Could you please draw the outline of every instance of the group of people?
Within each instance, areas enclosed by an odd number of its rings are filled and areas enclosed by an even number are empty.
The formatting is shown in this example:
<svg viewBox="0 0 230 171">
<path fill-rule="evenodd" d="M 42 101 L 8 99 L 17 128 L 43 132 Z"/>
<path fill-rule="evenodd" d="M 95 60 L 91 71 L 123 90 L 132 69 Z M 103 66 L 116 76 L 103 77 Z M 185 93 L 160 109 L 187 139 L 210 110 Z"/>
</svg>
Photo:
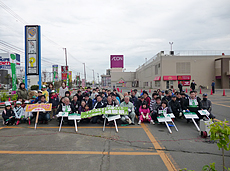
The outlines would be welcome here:
<svg viewBox="0 0 230 171">
<path fill-rule="evenodd" d="M 200 98 L 195 90 L 190 91 L 188 96 L 183 90 L 174 92 L 170 90 L 162 91 L 159 89 L 153 92 L 150 96 L 146 90 L 140 93 L 135 89 L 130 92 L 120 93 L 116 90 L 102 89 L 97 88 L 93 89 L 89 87 L 86 89 L 79 89 L 76 94 L 72 95 L 66 86 L 66 82 L 63 82 L 58 94 L 51 83 L 46 90 L 46 85 L 43 85 L 41 90 L 38 91 L 38 95 L 29 100 L 26 93 L 19 92 L 17 101 L 12 109 L 12 104 L 6 102 L 5 110 L 3 111 L 2 116 L 6 124 L 20 124 L 22 121 L 31 123 L 31 119 L 35 117 L 37 113 L 27 112 L 25 110 L 27 104 L 42 103 L 52 103 L 52 112 L 39 112 L 39 124 L 43 123 L 47 124 L 49 120 L 55 119 L 59 112 L 77 113 L 80 114 L 89 110 L 113 106 L 116 107 L 128 107 L 128 115 L 122 115 L 120 120 L 124 123 L 135 125 L 135 118 L 138 117 L 138 124 L 144 122 L 148 122 L 151 124 L 158 122 L 157 117 L 161 115 L 163 110 L 164 113 L 173 113 L 177 119 L 183 118 L 183 112 L 194 112 L 199 116 L 199 120 L 204 118 L 197 112 L 204 109 L 208 110 L 210 114 L 209 118 L 216 118 L 211 112 L 212 108 L 212 103 L 208 98 L 207 94 L 203 94 L 203 99 Z M 101 115 L 90 118 L 82 119 L 81 122 L 102 123 L 103 120 Z M 73 125 L 73 121 L 66 118 L 64 118 L 64 124 Z M 20 84 L 20 88 L 24 89 L 25 84 Z M 62 118 L 57 118 L 60 124 Z"/>
</svg>

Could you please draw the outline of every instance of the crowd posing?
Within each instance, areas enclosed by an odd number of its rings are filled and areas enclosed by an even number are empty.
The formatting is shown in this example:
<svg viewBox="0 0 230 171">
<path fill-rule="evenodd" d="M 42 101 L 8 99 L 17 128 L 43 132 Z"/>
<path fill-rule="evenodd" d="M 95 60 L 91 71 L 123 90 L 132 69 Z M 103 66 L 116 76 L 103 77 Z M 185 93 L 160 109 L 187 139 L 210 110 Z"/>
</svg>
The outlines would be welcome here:
<svg viewBox="0 0 230 171">
<path fill-rule="evenodd" d="M 197 122 L 201 119 L 206 119 L 205 117 L 199 114 L 198 110 L 208 110 L 210 114 L 208 117 L 214 119 L 215 117 L 212 113 L 212 104 L 207 94 L 203 94 L 202 100 L 194 89 L 187 94 L 181 89 L 178 91 L 167 90 L 163 91 L 159 89 L 150 94 L 147 91 L 139 92 L 135 89 L 130 92 L 121 93 L 116 90 L 102 89 L 97 88 L 93 89 L 89 87 L 86 89 L 78 89 L 76 94 L 72 95 L 66 86 L 66 82 L 63 82 L 58 94 L 51 83 L 48 88 L 44 85 L 42 85 L 42 89 L 37 91 L 37 95 L 29 99 L 28 92 L 25 88 L 25 84 L 21 83 L 17 92 L 18 98 L 16 102 L 5 102 L 5 109 L 2 114 L 4 120 L 4 124 L 9 125 L 24 123 L 31 124 L 31 120 L 36 117 L 36 112 L 26 112 L 26 105 L 33 104 L 52 103 L 52 111 L 48 112 L 39 112 L 39 124 L 48 124 L 48 122 L 54 119 L 60 123 L 62 119 L 56 117 L 59 112 L 77 113 L 80 114 L 89 110 L 113 106 L 116 107 L 128 107 L 128 115 L 121 115 L 121 122 L 128 124 L 135 125 L 135 118 L 138 118 L 138 124 L 145 122 L 152 124 L 158 123 L 157 117 L 160 116 L 162 111 L 166 113 L 172 113 L 175 115 L 175 119 L 184 119 L 183 112 L 195 112 L 200 118 L 196 120 Z M 101 115 L 83 119 L 79 122 L 93 123 L 91 124 L 103 123 L 103 116 Z M 74 124 L 72 120 L 68 120 L 68 118 L 64 118 L 64 124 L 72 125 Z M 111 123 L 107 122 L 108 126 Z M 187 120 L 188 123 L 191 120 Z"/>
</svg>

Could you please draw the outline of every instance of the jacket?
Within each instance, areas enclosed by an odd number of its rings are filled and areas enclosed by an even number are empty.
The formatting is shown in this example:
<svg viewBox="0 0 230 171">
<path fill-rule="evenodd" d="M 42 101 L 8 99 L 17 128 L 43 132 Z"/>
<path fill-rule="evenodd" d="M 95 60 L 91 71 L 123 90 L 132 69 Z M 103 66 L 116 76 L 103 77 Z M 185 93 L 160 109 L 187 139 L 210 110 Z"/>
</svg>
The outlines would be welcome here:
<svg viewBox="0 0 230 171">
<path fill-rule="evenodd" d="M 150 111 L 154 113 L 152 114 L 156 114 L 158 112 L 158 108 L 162 105 L 160 104 L 155 103 L 151 106 Z"/>
<path fill-rule="evenodd" d="M 11 109 L 9 110 L 3 110 L 2 115 L 2 116 L 4 120 L 9 119 L 9 117 L 14 116 L 15 116 L 15 114 L 13 110 Z"/>
<path fill-rule="evenodd" d="M 139 113 L 141 114 L 142 112 L 145 116 L 147 113 L 150 114 L 150 112 L 149 108 L 143 109 L 142 106 L 139 108 Z"/>
<path fill-rule="evenodd" d="M 92 99 L 89 98 L 87 102 L 85 99 L 86 104 L 89 106 L 89 110 L 91 110 L 93 107 L 93 103 Z"/>
<path fill-rule="evenodd" d="M 131 112 L 135 113 L 133 104 L 132 104 L 130 101 L 127 105 L 126 102 L 122 102 L 120 105 L 120 107 L 128 107 L 129 113 L 133 113 Z"/>
<path fill-rule="evenodd" d="M 57 94 L 53 95 L 51 95 L 49 99 L 49 103 L 52 103 L 52 107 L 53 109 L 57 108 L 59 103 L 59 99 Z"/>
<path fill-rule="evenodd" d="M 212 110 L 212 105 L 211 101 L 207 99 L 208 100 L 201 100 L 202 108 L 208 110 L 210 113 Z"/>
<path fill-rule="evenodd" d="M 62 97 L 66 96 L 65 95 L 65 92 L 69 90 L 68 89 L 66 86 L 64 89 L 61 87 L 59 89 L 59 98 Z"/>
<path fill-rule="evenodd" d="M 81 106 L 79 101 L 74 102 L 76 101 L 71 101 L 71 105 L 75 108 L 75 111 L 78 111 L 79 107 Z"/>
<path fill-rule="evenodd" d="M 17 119 L 21 119 L 21 118 L 24 114 L 24 110 L 20 105 L 19 107 L 15 107 L 13 110 L 15 114 L 15 118 Z"/>
<path fill-rule="evenodd" d="M 72 104 L 70 102 L 70 104 L 66 106 L 65 104 L 60 104 L 57 110 L 56 114 L 58 114 L 60 112 L 67 112 L 72 113 L 76 112 L 76 110 Z"/>
<path fill-rule="evenodd" d="M 190 96 L 189 98 L 184 100 L 184 103 L 183 110 L 189 109 L 191 112 L 199 112 L 197 111 L 202 109 L 202 105 L 200 99 L 201 98 L 195 98 L 197 101 L 197 107 L 191 107 L 189 103 L 190 99 L 191 100 Z"/>
<path fill-rule="evenodd" d="M 174 114 L 182 111 L 182 109 L 180 104 L 176 99 L 175 101 L 171 100 L 169 103 L 169 105 L 171 109 Z"/>
<path fill-rule="evenodd" d="M 101 102 L 103 101 L 99 102 L 96 101 L 94 105 L 93 109 L 103 108 L 106 107 L 106 103 Z"/>
<path fill-rule="evenodd" d="M 20 87 L 17 91 L 18 98 L 19 97 L 20 97 L 24 100 L 29 99 L 28 92 L 26 89 L 20 89 Z"/>
</svg>

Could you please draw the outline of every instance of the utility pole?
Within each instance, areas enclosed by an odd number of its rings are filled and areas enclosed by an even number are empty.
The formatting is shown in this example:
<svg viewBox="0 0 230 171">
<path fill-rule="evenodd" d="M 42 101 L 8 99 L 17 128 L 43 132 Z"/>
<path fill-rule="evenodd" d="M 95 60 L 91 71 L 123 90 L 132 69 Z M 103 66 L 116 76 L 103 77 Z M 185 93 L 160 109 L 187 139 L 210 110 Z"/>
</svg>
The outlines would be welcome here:
<svg viewBox="0 0 230 171">
<path fill-rule="evenodd" d="M 83 63 L 84 67 L 84 77 L 86 83 L 86 72 L 85 67 L 85 63 Z"/>
<path fill-rule="evenodd" d="M 98 84 L 100 88 L 99 76 L 99 73 L 97 73 L 98 77 L 97 75 L 98 79 Z"/>
<path fill-rule="evenodd" d="M 66 65 L 67 67 L 67 51 L 65 47 L 64 49 L 65 53 L 65 57 Z"/>
<path fill-rule="evenodd" d="M 93 72 L 93 81 L 95 85 L 95 79 L 94 74 L 94 70 L 92 70 Z"/>
</svg>

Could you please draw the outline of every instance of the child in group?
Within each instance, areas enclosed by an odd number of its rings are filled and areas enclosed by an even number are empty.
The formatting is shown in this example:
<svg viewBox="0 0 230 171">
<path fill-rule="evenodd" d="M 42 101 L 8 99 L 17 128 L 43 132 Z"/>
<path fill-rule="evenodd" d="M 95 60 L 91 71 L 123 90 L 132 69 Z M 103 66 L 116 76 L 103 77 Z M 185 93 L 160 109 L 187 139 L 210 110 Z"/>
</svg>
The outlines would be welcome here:
<svg viewBox="0 0 230 171">
<path fill-rule="evenodd" d="M 49 100 L 49 103 L 52 103 L 52 111 L 50 113 L 50 120 L 54 119 L 55 118 L 55 114 L 56 114 L 59 102 L 59 100 L 58 96 L 55 91 L 56 90 L 52 90 L 51 93 Z"/>
<path fill-rule="evenodd" d="M 172 113 L 169 107 L 168 106 L 168 102 L 166 101 L 162 101 L 160 106 L 159 107 L 157 111 L 157 115 L 155 115 L 154 114 L 153 119 L 156 123 L 157 120 L 157 117 L 162 115 L 163 113 L 168 114 Z"/>
<path fill-rule="evenodd" d="M 26 107 L 29 103 L 30 104 L 31 103 L 27 100 L 26 99 L 25 104 L 26 106 L 24 108 L 24 114 L 25 118 L 30 126 L 31 122 L 32 118 L 33 120 L 33 116 L 32 112 L 26 112 Z"/>
<path fill-rule="evenodd" d="M 29 103 L 34 104 L 35 102 L 36 96 L 32 96 L 31 102 Z"/>
<path fill-rule="evenodd" d="M 142 124 L 140 123 L 144 121 L 149 121 L 151 125 L 152 124 L 155 124 L 152 119 L 150 115 L 150 111 L 148 106 L 147 103 L 148 102 L 144 102 L 142 105 L 141 107 L 140 105 L 139 111 L 140 115 L 138 125 Z"/>
<path fill-rule="evenodd" d="M 35 100 L 34 103 L 36 103 L 40 101 L 41 100 L 41 96 L 44 95 L 41 93 L 44 93 L 40 90 L 38 90 L 38 95 Z"/>
<path fill-rule="evenodd" d="M 13 109 L 15 114 L 15 119 L 17 120 L 16 124 L 17 126 L 24 117 L 24 109 L 21 107 L 22 103 L 21 101 L 17 101 L 16 103 L 16 107 Z"/>
<path fill-rule="evenodd" d="M 3 110 L 2 115 L 2 116 L 4 120 L 4 124 L 7 125 L 11 124 L 12 126 L 15 122 L 15 114 L 11 107 L 11 104 L 9 102 L 5 102 L 5 110 Z"/>
</svg>

